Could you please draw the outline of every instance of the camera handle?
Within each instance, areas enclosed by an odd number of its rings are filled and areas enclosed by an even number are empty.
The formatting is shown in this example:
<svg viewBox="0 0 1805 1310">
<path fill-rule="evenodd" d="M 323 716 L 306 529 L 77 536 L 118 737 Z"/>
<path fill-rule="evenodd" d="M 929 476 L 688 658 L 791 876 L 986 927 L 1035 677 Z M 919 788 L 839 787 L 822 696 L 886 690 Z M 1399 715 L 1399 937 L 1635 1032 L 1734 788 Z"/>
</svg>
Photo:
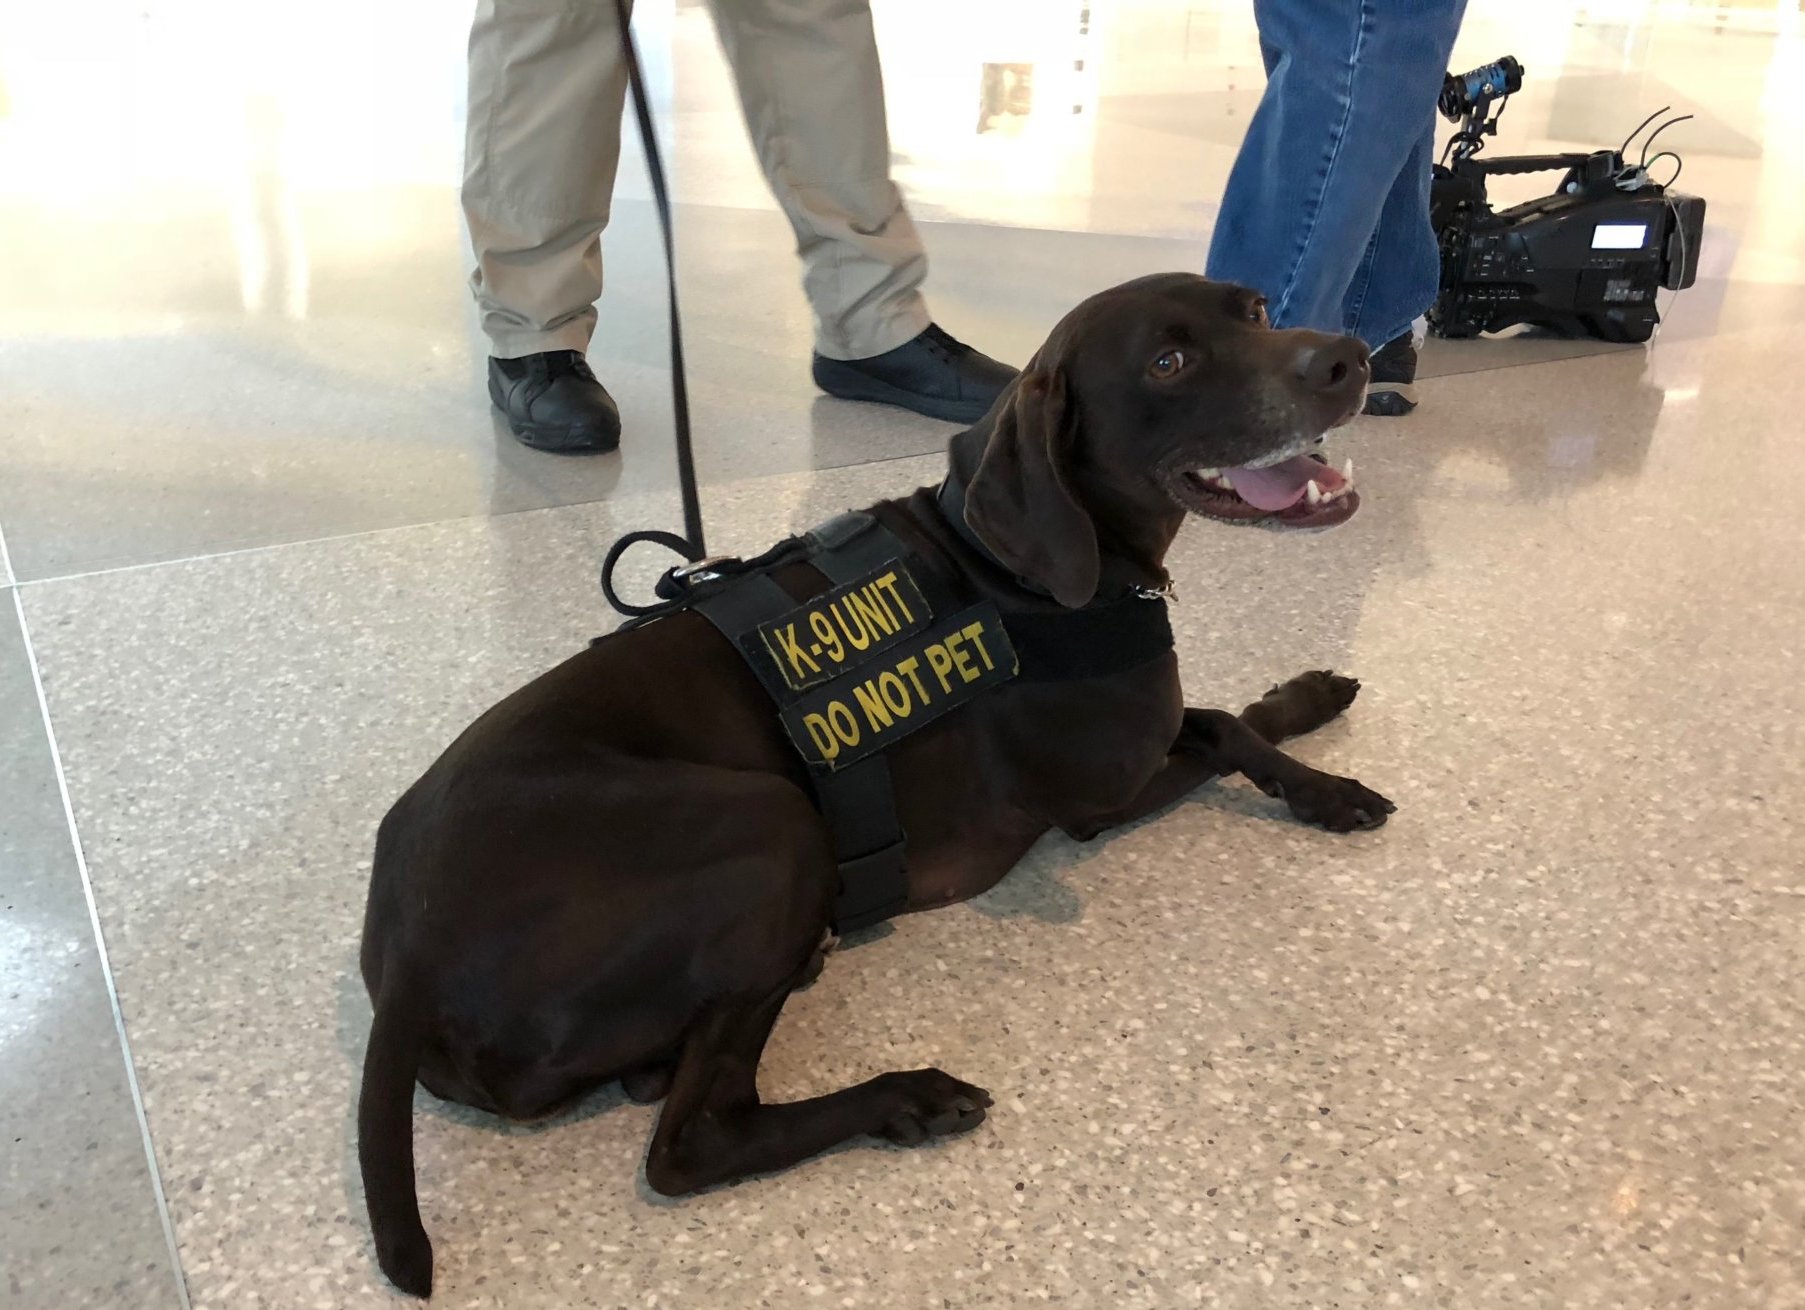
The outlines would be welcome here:
<svg viewBox="0 0 1805 1310">
<path fill-rule="evenodd" d="M 1530 155 L 1483 159 L 1468 156 L 1456 159 L 1450 174 L 1465 179 L 1479 198 L 1483 199 L 1486 177 L 1502 175 L 1519 175 L 1551 171 L 1563 171 L 1567 174 L 1558 187 L 1560 194 L 1581 195 L 1606 192 L 1617 187 L 1624 165 L 1619 151 L 1602 150 L 1597 152 Z"/>
<path fill-rule="evenodd" d="M 1530 155 L 1483 159 L 1474 157 L 1460 162 L 1464 170 L 1490 175 L 1523 174 L 1547 171 L 1582 169 L 1596 156 L 1582 153 L 1566 153 L 1562 154 Z M 1611 152 L 1599 152 L 1607 155 Z"/>
</svg>

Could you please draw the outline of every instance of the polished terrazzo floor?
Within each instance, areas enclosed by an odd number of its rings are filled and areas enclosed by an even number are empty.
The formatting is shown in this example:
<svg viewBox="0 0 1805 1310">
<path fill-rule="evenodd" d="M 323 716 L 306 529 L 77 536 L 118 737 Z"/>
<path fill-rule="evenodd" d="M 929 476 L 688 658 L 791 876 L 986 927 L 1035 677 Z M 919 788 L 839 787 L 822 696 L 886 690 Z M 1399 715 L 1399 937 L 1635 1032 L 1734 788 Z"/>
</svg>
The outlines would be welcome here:
<svg viewBox="0 0 1805 1310">
<path fill-rule="evenodd" d="M 553 1125 L 518 1129 L 418 1098 L 423 1209 L 439 1250 L 439 1304 L 455 1307 L 1488 1307 L 1805 1307 L 1805 572 L 1798 516 L 1805 332 L 1805 167 L 1792 154 L 1805 41 L 1757 10 L 1551 3 L 1474 16 L 1458 53 L 1468 63 L 1515 49 L 1533 81 L 1506 121 L 1505 149 L 1609 144 L 1661 102 L 1693 110 L 1685 179 L 1712 203 L 1703 276 L 1647 351 L 1520 340 L 1430 345 L 1421 413 L 1344 431 L 1368 499 L 1348 528 L 1306 540 L 1195 525 L 1177 550 L 1180 650 L 1193 701 L 1233 704 L 1295 670 L 1333 665 L 1365 680 L 1356 710 L 1297 752 L 1384 790 L 1401 808 L 1381 832 L 1340 839 L 1283 821 L 1257 792 L 1230 784 L 1098 844 L 1049 840 L 975 905 L 904 921 L 845 952 L 787 1009 L 764 1066 L 766 1092 L 788 1099 L 928 1062 L 992 1089 L 999 1104 L 976 1134 L 926 1149 L 848 1148 L 786 1174 L 671 1204 L 638 1177 L 654 1112 L 607 1093 Z M 629 416 L 621 457 L 562 461 L 513 446 L 484 402 L 453 198 L 464 8 L 341 0 L 271 18 L 219 6 L 91 4 L 0 15 L 0 1296 L 7 1310 L 329 1308 L 391 1304 L 368 1247 L 352 1141 L 353 1088 L 370 1015 L 354 967 L 371 832 L 389 801 L 472 715 L 606 626 L 594 565 L 620 529 L 675 522 L 653 225 L 629 162 L 595 359 Z M 971 133 L 976 63 L 1068 55 L 1064 8 L 991 3 L 949 54 L 950 5 L 879 1 L 899 164 L 931 245 L 934 305 L 954 331 L 1018 360 L 1071 302 L 1128 275 L 1200 265 L 1218 191 L 1258 81 L 1240 6 L 1091 0 L 1090 83 L 1047 85 L 1084 105 L 999 138 Z M 814 397 L 786 233 L 752 173 L 702 10 L 641 3 L 675 149 L 693 378 L 713 544 L 736 549 L 935 477 L 946 427 Z"/>
</svg>

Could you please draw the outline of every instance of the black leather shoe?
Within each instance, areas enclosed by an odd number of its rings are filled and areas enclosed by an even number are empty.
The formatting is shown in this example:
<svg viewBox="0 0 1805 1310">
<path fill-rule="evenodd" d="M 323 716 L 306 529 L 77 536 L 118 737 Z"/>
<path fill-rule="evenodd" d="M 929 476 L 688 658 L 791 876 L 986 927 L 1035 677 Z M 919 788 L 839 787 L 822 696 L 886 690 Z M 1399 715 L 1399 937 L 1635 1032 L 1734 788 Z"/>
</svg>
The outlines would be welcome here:
<svg viewBox="0 0 1805 1310">
<path fill-rule="evenodd" d="M 812 369 L 815 382 L 826 393 L 840 398 L 890 404 L 938 419 L 968 424 L 981 420 L 1018 371 L 988 357 L 952 337 L 937 325 L 932 325 L 906 344 L 883 354 L 861 360 L 839 361 L 815 354 Z"/>
<path fill-rule="evenodd" d="M 1411 333 L 1407 331 L 1373 353 L 1370 360 L 1371 376 L 1363 414 L 1392 417 L 1407 415 L 1416 408 L 1418 401 L 1415 379 L 1418 356 Z"/>
<path fill-rule="evenodd" d="M 572 454 L 603 453 L 618 449 L 622 422 L 615 401 L 593 374 L 580 351 L 560 350 L 507 359 L 488 359 L 488 388 L 493 403 L 506 415 L 511 432 L 525 445 L 543 451 Z"/>
</svg>

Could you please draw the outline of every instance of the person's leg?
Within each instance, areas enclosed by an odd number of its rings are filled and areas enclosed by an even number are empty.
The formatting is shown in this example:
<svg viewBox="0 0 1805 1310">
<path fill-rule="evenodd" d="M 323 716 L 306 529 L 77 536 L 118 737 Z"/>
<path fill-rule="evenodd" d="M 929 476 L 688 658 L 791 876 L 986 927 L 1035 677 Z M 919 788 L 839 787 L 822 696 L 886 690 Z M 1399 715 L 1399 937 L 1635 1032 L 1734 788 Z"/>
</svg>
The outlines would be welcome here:
<svg viewBox="0 0 1805 1310">
<path fill-rule="evenodd" d="M 920 238 L 889 172 L 890 154 L 880 66 L 868 0 L 710 0 L 720 40 L 733 71 L 749 133 L 771 190 L 794 229 L 815 324 L 814 378 L 823 389 L 836 396 L 899 405 L 931 416 L 969 423 L 982 417 L 1016 372 L 962 345 L 933 324 L 920 289 L 928 266 Z"/>
<path fill-rule="evenodd" d="M 618 411 L 582 360 L 596 321 L 595 303 L 603 287 L 600 235 L 608 220 L 618 159 L 626 79 L 613 0 L 479 0 L 470 36 L 467 141 L 462 199 L 476 261 L 470 282 L 491 347 L 490 392 L 522 442 L 544 449 L 580 452 L 612 449 L 619 439 Z"/>
<path fill-rule="evenodd" d="M 1385 199 L 1373 237 L 1350 284 L 1342 308 L 1341 327 L 1377 348 L 1410 331 L 1414 322 L 1431 304 L 1439 286 L 1440 255 L 1428 211 L 1435 145 L 1433 120 L 1427 121 Z"/>
<path fill-rule="evenodd" d="M 1395 417 L 1410 413 L 1418 403 L 1415 385 L 1417 354 L 1413 323 L 1431 304 L 1439 287 L 1440 257 L 1428 210 L 1435 144 L 1434 121 L 1430 116 L 1388 195 L 1373 237 L 1350 285 L 1343 307 L 1342 329 L 1367 341 L 1373 350 L 1371 383 L 1364 412 Z"/>
<path fill-rule="evenodd" d="M 815 318 L 817 351 L 830 358 L 853 361 L 884 353 L 918 336 L 931 318 L 920 289 L 928 267 L 922 243 L 889 172 L 890 154 L 881 73 L 868 0 L 711 0 L 718 34 L 733 71 L 750 136 L 771 190 L 793 228 L 804 267 L 804 284 Z"/>
<path fill-rule="evenodd" d="M 620 132 L 626 83 L 613 0 L 479 0 L 470 37 L 467 142 L 462 199 L 476 260 L 471 283 L 495 357 L 512 358 L 548 350 L 587 348 L 603 283 L 599 237 L 608 220 L 620 146 Z"/>
<path fill-rule="evenodd" d="M 1343 332 L 1358 326 L 1349 321 L 1350 294 L 1363 267 L 1370 276 L 1361 296 L 1360 323 L 1384 331 L 1377 318 L 1418 293 L 1413 285 L 1393 289 L 1384 282 L 1429 241 L 1426 167 L 1422 177 L 1420 214 L 1406 204 L 1417 192 L 1403 174 L 1427 159 L 1422 143 L 1464 7 L 1464 0 L 1256 0 L 1255 7 L 1270 78 L 1231 174 L 1207 262 L 1209 276 L 1250 286 L 1266 294 L 1274 324 Z M 1402 320 L 1406 326 L 1433 295 L 1433 277 L 1422 303 Z"/>
</svg>

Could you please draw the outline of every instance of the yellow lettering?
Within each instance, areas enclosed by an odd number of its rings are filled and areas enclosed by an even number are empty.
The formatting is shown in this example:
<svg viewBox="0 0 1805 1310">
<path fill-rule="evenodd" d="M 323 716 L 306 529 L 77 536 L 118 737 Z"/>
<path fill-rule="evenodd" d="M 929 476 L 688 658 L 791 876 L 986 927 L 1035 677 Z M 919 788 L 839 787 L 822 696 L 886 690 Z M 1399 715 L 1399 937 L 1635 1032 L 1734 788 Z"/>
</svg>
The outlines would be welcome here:
<svg viewBox="0 0 1805 1310">
<path fill-rule="evenodd" d="M 964 682 L 971 683 L 981 675 L 968 653 L 962 647 L 962 634 L 955 633 L 948 636 L 945 644 Z"/>
<path fill-rule="evenodd" d="M 984 629 L 982 621 L 976 621 L 964 628 L 960 635 L 969 640 L 977 647 L 980 656 L 983 660 L 986 670 L 993 670 L 995 666 L 984 645 L 982 638 Z"/>
<path fill-rule="evenodd" d="M 853 649 L 862 651 L 870 645 L 872 634 L 861 617 L 858 626 L 858 633 L 854 636 L 853 625 L 847 620 L 852 608 L 841 602 L 833 602 L 829 607 L 830 612 Z"/>
<path fill-rule="evenodd" d="M 865 715 L 867 723 L 873 731 L 892 726 L 894 721 L 889 710 L 885 707 L 884 700 L 874 688 L 874 682 L 868 682 L 854 688 L 854 695 Z M 894 677 L 892 673 L 883 676 Z"/>
<path fill-rule="evenodd" d="M 876 593 L 874 586 L 869 585 L 860 592 L 850 594 L 847 598 L 848 608 L 858 611 L 862 620 L 875 636 L 888 636 L 896 630 L 896 624 L 880 594 Z"/>
<path fill-rule="evenodd" d="M 942 643 L 935 643 L 926 647 L 924 653 L 932 671 L 938 678 L 944 692 L 950 691 L 950 681 L 946 675 L 953 669 L 953 660 Z"/>
<path fill-rule="evenodd" d="M 823 759 L 830 762 L 836 758 L 840 750 L 840 746 L 823 715 L 816 713 L 808 713 L 803 716 L 804 724 L 813 742 Z"/>
<path fill-rule="evenodd" d="M 929 699 L 926 689 L 917 673 L 920 661 L 917 657 L 911 656 L 896 665 L 896 672 L 909 678 L 915 688 L 919 702 L 925 705 Z"/>
<path fill-rule="evenodd" d="M 843 702 L 834 701 L 829 703 L 827 710 L 828 722 L 834 733 L 847 747 L 856 746 L 860 739 L 860 732 L 856 721 L 851 711 Z"/>
<path fill-rule="evenodd" d="M 774 632 L 781 653 L 789 662 L 792 669 L 798 678 L 804 676 L 804 664 L 810 673 L 819 673 L 819 666 L 802 647 L 793 623 Z"/>
<path fill-rule="evenodd" d="M 875 585 L 884 588 L 890 595 L 892 601 L 897 609 L 901 611 L 905 621 L 911 623 L 915 621 L 914 616 L 899 594 L 897 587 L 897 574 L 893 571 L 878 579 Z"/>
<path fill-rule="evenodd" d="M 818 610 L 809 612 L 808 618 L 811 628 L 821 647 L 834 663 L 842 663 L 845 659 L 844 645 L 826 614 Z"/>
<path fill-rule="evenodd" d="M 885 701 L 897 717 L 908 718 L 913 708 L 907 689 L 902 680 L 894 671 L 886 671 L 879 676 L 877 683 Z"/>
</svg>

